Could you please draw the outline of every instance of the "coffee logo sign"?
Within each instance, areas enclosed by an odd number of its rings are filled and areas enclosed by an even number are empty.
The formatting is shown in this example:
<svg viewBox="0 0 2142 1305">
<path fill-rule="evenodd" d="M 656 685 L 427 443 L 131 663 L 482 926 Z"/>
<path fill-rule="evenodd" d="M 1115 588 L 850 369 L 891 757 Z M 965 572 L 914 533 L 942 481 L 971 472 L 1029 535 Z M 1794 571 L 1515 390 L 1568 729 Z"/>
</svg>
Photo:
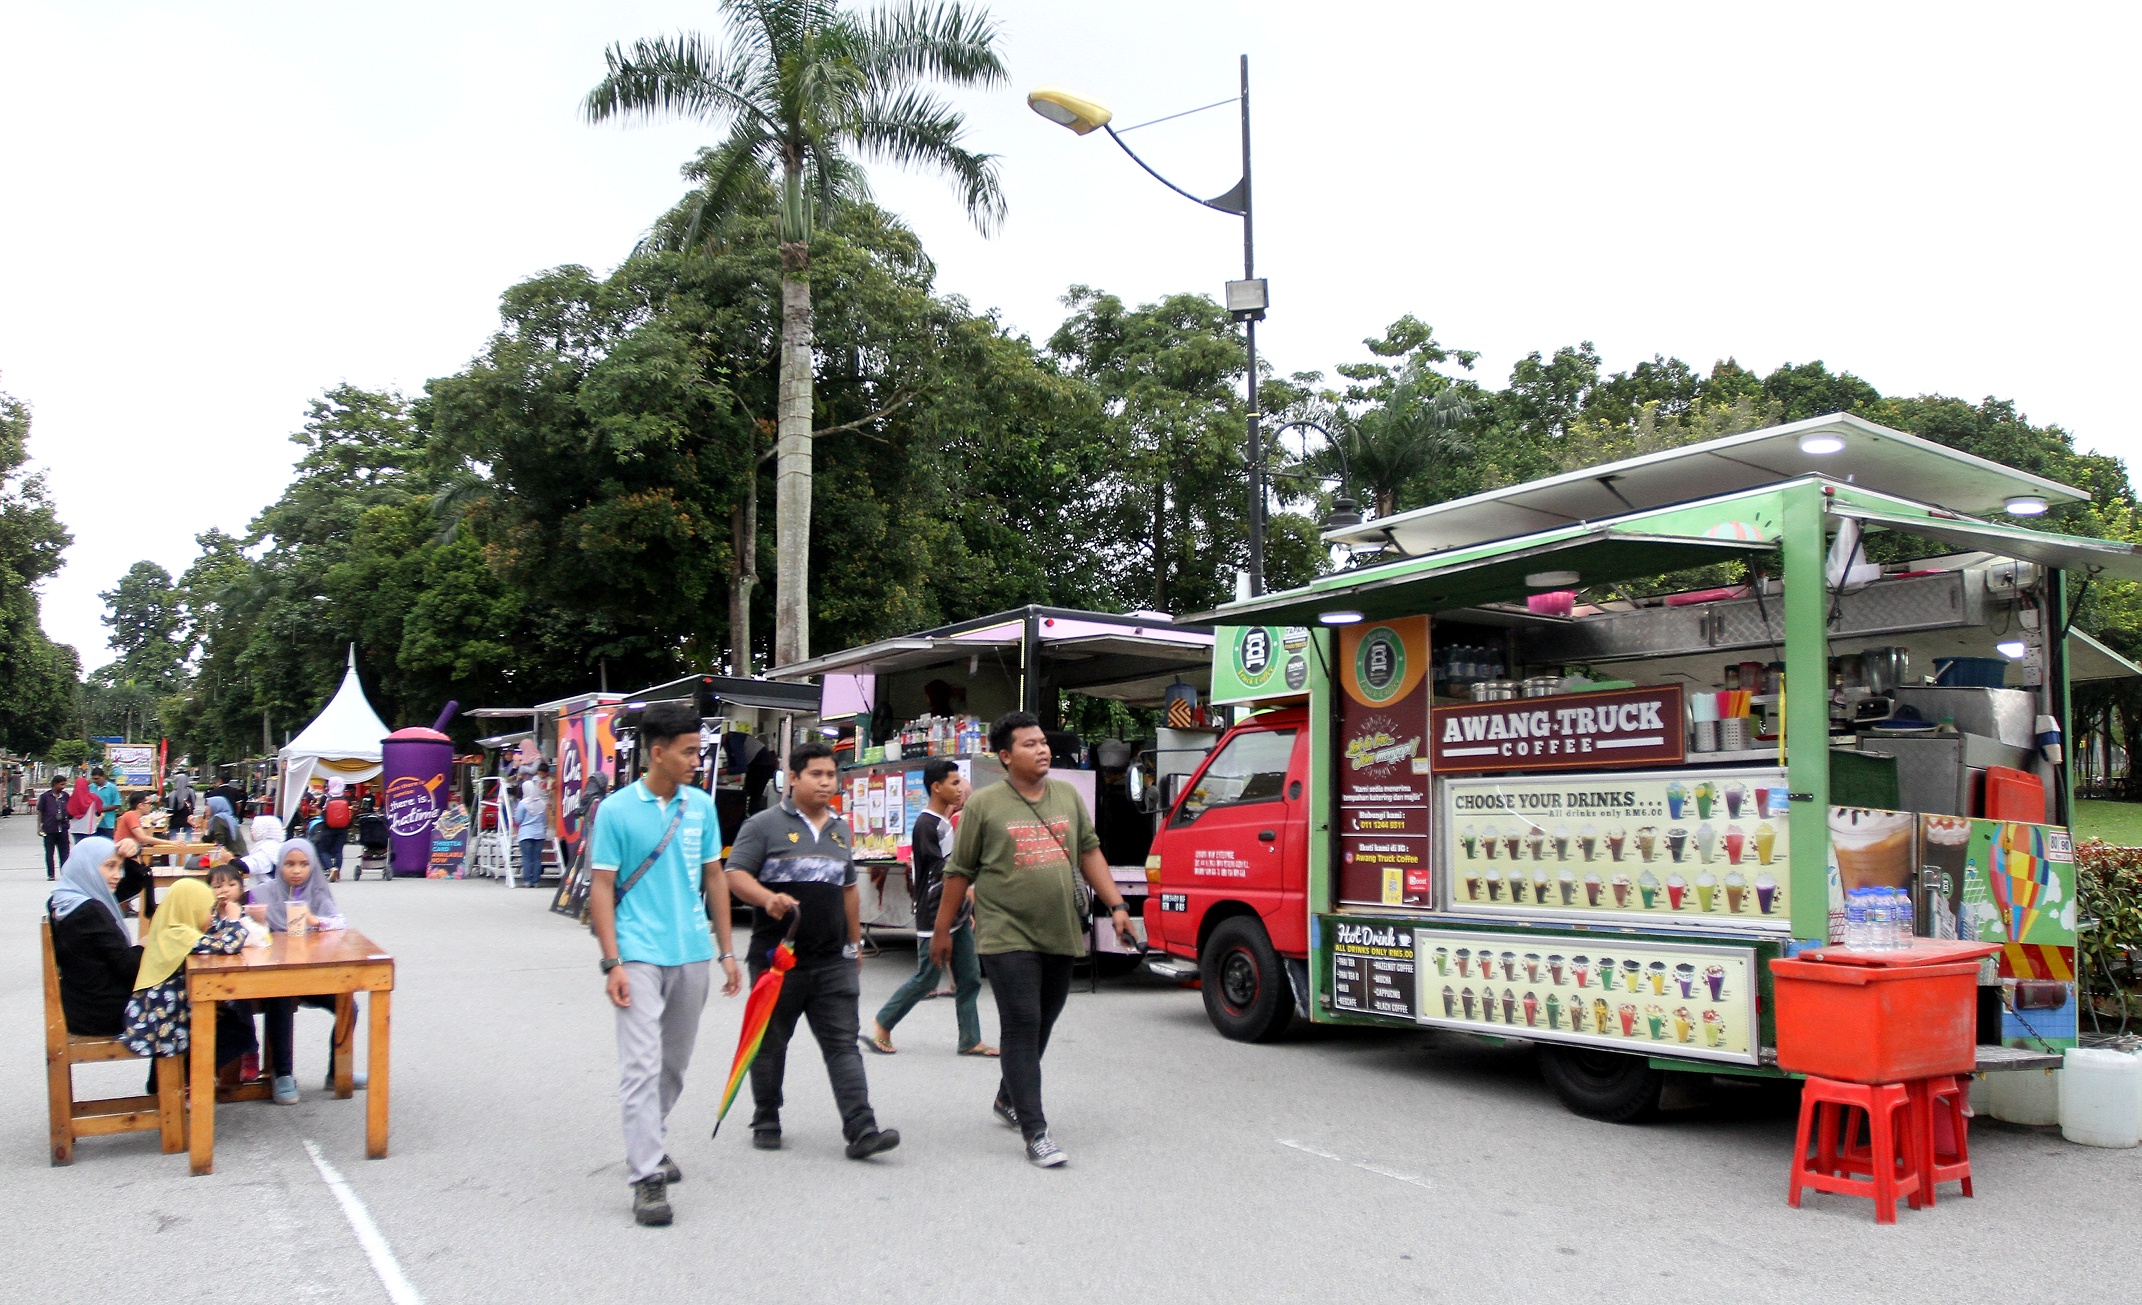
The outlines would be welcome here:
<svg viewBox="0 0 2142 1305">
<path fill-rule="evenodd" d="M 1253 688 L 1260 687 L 1269 679 L 1275 667 L 1274 648 L 1274 632 L 1268 627 L 1254 626 L 1244 628 L 1238 636 L 1236 643 L 1236 661 L 1239 677 L 1245 686 Z"/>
<path fill-rule="evenodd" d="M 1387 627 L 1378 627 L 1365 633 L 1355 656 L 1355 680 L 1362 697 L 1372 704 L 1381 705 L 1396 697 L 1406 678 L 1407 661 L 1404 644 L 1397 632 Z"/>
<path fill-rule="evenodd" d="M 1434 769 L 1449 772 L 1678 764 L 1685 758 L 1685 730 L 1680 686 L 1664 686 L 1436 708 L 1433 713 Z"/>
</svg>

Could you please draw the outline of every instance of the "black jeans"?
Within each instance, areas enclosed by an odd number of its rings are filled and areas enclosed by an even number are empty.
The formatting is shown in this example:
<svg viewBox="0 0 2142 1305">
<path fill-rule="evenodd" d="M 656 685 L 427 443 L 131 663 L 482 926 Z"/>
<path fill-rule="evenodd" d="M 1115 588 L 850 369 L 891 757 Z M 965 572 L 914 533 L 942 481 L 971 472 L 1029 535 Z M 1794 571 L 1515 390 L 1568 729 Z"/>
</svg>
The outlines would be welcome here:
<svg viewBox="0 0 2142 1305">
<path fill-rule="evenodd" d="M 998 1098 L 1009 1102 L 1017 1112 L 1022 1133 L 1029 1141 L 1048 1129 L 1043 1109 L 1041 1063 L 1053 1026 L 1067 1002 L 1074 957 L 1030 951 L 983 954 L 981 963 L 989 980 L 999 1014 L 1001 1083 Z"/>
<path fill-rule="evenodd" d="M 69 832 L 64 829 L 58 832 L 43 834 L 47 880 L 56 878 L 57 869 L 64 864 L 71 850 L 71 837 Z"/>
<path fill-rule="evenodd" d="M 857 963 L 842 957 L 789 971 L 749 1074 L 754 1102 L 753 1131 L 780 1130 L 786 1052 L 799 1017 L 807 1018 L 822 1054 L 842 1120 L 844 1138 L 851 1142 L 876 1130 L 877 1125 L 868 1097 L 867 1082 L 859 1045 L 859 976 Z M 764 969 L 754 966 L 750 972 L 754 984 Z"/>
<path fill-rule="evenodd" d="M 265 1019 L 266 1040 L 272 1072 L 275 1076 L 286 1077 L 293 1075 L 294 1053 L 294 1015 L 300 1005 L 324 1009 L 332 1013 L 335 1007 L 335 999 L 330 995 L 265 999 L 259 1004 Z M 330 1064 L 334 1047 L 334 1027 L 330 1026 Z"/>
</svg>

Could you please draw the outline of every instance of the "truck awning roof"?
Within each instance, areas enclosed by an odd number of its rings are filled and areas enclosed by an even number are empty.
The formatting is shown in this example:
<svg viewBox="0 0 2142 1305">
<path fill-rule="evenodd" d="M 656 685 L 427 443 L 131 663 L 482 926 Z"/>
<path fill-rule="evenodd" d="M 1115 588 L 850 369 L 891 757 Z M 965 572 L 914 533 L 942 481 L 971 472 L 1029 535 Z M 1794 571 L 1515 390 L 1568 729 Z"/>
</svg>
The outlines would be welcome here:
<svg viewBox="0 0 2142 1305">
<path fill-rule="evenodd" d="M 2142 580 L 2142 549 L 2123 541 L 2063 535 L 1981 521 L 1932 509 L 1926 515 L 1904 510 L 1885 510 L 1838 501 L 1830 506 L 1831 513 L 1906 534 L 1920 536 L 1999 556 L 2035 562 L 2045 567 L 2131 580 Z"/>
<path fill-rule="evenodd" d="M 1813 474 L 1922 502 L 1940 503 L 1966 514 L 1998 511 L 2011 498 L 2030 494 L 2053 504 L 2087 500 L 2081 490 L 1847 414 L 1833 414 L 1599 465 L 1417 509 L 1326 533 L 1327 542 L 1366 547 L 1383 544 L 1410 556 L 1475 545 L 1780 483 Z M 1843 449 L 1825 455 L 1803 452 L 1800 441 L 1814 434 L 1834 434 L 1844 441 Z"/>
<path fill-rule="evenodd" d="M 2071 683 L 2079 683 L 2137 677 L 2142 677 L 2142 666 L 2123 656 L 2086 632 L 2070 631 L 2067 642 L 2069 677 Z"/>
<path fill-rule="evenodd" d="M 1525 577 L 1544 569 L 1578 571 L 1577 587 L 1701 566 L 1775 548 L 1769 541 L 1657 534 L 1600 525 L 1541 542 L 1438 565 L 1433 557 L 1386 564 L 1357 573 L 1326 577 L 1303 588 L 1236 603 L 1188 619 L 1218 623 L 1313 624 L 1326 613 L 1357 612 L 1369 620 L 1461 609 L 1535 593 Z"/>
</svg>

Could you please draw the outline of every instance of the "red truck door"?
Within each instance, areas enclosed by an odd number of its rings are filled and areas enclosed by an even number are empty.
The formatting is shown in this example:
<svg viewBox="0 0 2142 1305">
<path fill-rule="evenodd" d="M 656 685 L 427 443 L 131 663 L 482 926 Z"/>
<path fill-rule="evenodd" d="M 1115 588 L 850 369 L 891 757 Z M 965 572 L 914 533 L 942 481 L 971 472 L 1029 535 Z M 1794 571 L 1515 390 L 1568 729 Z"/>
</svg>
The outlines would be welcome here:
<svg viewBox="0 0 2142 1305">
<path fill-rule="evenodd" d="M 1292 722 L 1272 728 L 1245 728 L 1234 733 L 1213 756 L 1177 806 L 1163 835 L 1165 888 L 1186 887 L 1190 919 L 1199 921 L 1215 902 L 1238 901 L 1247 904 L 1263 919 L 1277 949 L 1300 952 L 1306 931 L 1300 904 L 1306 832 L 1300 828 L 1307 801 L 1302 789 L 1308 733 Z"/>
</svg>

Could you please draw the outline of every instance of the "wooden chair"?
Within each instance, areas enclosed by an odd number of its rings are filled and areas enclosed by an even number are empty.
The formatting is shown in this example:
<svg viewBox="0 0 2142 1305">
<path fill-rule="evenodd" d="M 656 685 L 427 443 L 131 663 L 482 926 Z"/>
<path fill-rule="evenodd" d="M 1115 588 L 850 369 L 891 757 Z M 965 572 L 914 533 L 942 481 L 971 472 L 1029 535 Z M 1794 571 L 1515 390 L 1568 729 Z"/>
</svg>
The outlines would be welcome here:
<svg viewBox="0 0 2142 1305">
<path fill-rule="evenodd" d="M 155 1062 L 157 1094 L 85 1100 L 75 1100 L 71 1072 L 75 1064 L 140 1059 L 114 1037 L 75 1035 L 68 1031 L 63 1013 L 50 919 L 43 919 L 39 926 L 43 965 L 50 1138 L 53 1166 L 72 1164 L 75 1138 L 158 1129 L 164 1154 L 173 1154 L 187 1149 L 184 1067 L 179 1057 L 158 1057 Z"/>
</svg>

